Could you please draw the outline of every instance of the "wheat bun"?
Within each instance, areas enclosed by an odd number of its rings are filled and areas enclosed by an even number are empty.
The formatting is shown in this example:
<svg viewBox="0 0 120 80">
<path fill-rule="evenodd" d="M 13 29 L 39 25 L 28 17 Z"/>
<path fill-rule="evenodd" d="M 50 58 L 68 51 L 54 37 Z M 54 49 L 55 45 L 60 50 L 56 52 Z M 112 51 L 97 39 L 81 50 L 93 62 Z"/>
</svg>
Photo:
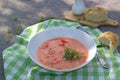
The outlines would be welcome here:
<svg viewBox="0 0 120 80">
<path fill-rule="evenodd" d="M 114 51 L 116 48 L 117 50 L 117 48 L 119 45 L 120 44 L 119 37 L 117 34 L 110 31 L 107 31 L 98 36 L 98 41 L 103 44 L 110 47 L 111 48 L 109 49 Z"/>
<path fill-rule="evenodd" d="M 107 16 L 108 13 L 107 12 L 104 8 L 98 7 L 91 7 L 93 8 L 89 8 L 85 10 L 85 16 L 86 20 L 94 22 L 101 22 L 107 20 L 108 17 Z"/>
</svg>

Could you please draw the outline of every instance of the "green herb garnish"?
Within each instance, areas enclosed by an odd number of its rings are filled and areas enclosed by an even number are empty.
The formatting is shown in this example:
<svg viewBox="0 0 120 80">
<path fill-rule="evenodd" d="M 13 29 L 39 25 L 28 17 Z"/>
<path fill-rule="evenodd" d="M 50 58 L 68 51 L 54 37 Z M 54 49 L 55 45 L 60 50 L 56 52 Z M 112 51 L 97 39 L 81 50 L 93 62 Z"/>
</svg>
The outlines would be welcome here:
<svg viewBox="0 0 120 80">
<path fill-rule="evenodd" d="M 100 44 L 102 45 L 97 45 L 97 48 L 104 47 L 106 46 L 104 45 Z"/>
<path fill-rule="evenodd" d="M 69 48 L 65 48 L 64 53 L 65 51 L 64 60 L 68 60 L 77 59 L 80 57 L 80 53 L 77 51 L 73 49 Z"/>
<path fill-rule="evenodd" d="M 45 19 L 42 15 L 39 19 L 39 22 L 43 22 Z"/>
<path fill-rule="evenodd" d="M 21 25 L 19 24 L 14 31 L 14 34 L 19 35 L 23 30 Z"/>
<path fill-rule="evenodd" d="M 13 16 L 13 20 L 16 21 L 17 21 L 18 17 L 17 19 L 17 16 Z"/>
<path fill-rule="evenodd" d="M 109 48 L 109 46 L 103 44 L 99 44 L 98 43 L 97 48 L 105 47 Z"/>
</svg>

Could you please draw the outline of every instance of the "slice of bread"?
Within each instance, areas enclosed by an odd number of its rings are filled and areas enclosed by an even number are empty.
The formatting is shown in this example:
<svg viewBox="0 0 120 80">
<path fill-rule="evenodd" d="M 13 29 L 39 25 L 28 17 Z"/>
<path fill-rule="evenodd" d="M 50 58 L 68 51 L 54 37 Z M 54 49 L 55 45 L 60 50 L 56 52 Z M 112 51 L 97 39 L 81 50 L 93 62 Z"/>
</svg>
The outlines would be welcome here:
<svg viewBox="0 0 120 80">
<path fill-rule="evenodd" d="M 114 52 L 115 48 L 116 50 L 119 45 L 119 36 L 117 34 L 110 31 L 107 31 L 98 36 L 98 41 L 103 44 L 110 47 L 110 50 L 113 50 Z"/>
</svg>

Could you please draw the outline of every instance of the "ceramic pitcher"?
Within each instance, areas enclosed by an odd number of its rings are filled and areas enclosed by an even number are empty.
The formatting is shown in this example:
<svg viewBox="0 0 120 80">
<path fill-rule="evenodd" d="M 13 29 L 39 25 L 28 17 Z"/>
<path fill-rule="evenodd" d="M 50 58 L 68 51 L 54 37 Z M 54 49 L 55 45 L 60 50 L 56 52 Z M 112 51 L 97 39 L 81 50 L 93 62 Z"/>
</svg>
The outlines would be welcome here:
<svg viewBox="0 0 120 80">
<path fill-rule="evenodd" d="M 72 7 L 72 12 L 77 15 L 79 15 L 83 13 L 85 9 L 85 6 L 83 0 L 75 0 L 75 1 Z"/>
</svg>

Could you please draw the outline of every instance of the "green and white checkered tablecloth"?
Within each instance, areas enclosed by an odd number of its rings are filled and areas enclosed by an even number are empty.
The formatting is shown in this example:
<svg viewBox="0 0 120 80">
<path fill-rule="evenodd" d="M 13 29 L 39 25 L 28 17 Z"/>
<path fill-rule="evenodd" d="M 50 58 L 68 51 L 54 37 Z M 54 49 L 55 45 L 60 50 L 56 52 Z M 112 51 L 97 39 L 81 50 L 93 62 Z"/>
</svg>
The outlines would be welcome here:
<svg viewBox="0 0 120 80">
<path fill-rule="evenodd" d="M 6 80 L 120 80 L 120 58 L 119 56 L 115 56 L 115 54 L 119 54 L 117 50 L 116 49 L 115 53 L 111 52 L 109 49 L 101 48 L 98 49 L 99 54 L 101 54 L 104 58 L 110 64 L 110 68 L 108 69 L 106 69 L 102 68 L 96 58 L 96 57 L 87 65 L 82 68 L 79 69 L 74 71 L 62 74 L 54 74 L 54 72 L 48 71 L 42 68 L 37 66 L 30 58 L 28 55 L 27 49 L 28 43 L 33 36 L 38 33 L 42 31 L 43 30 L 53 27 L 65 27 L 74 28 L 80 25 L 80 24 L 74 22 L 70 22 L 63 20 L 50 19 L 43 22 L 38 23 L 34 25 L 27 27 L 21 34 L 17 36 L 16 41 L 12 46 L 8 48 L 3 51 L 4 68 L 5 76 Z M 85 26 L 82 28 L 84 28 L 89 31 L 91 36 L 95 41 L 97 43 L 98 43 L 96 39 L 102 32 L 97 29 L 90 28 L 90 27 Z"/>
</svg>

